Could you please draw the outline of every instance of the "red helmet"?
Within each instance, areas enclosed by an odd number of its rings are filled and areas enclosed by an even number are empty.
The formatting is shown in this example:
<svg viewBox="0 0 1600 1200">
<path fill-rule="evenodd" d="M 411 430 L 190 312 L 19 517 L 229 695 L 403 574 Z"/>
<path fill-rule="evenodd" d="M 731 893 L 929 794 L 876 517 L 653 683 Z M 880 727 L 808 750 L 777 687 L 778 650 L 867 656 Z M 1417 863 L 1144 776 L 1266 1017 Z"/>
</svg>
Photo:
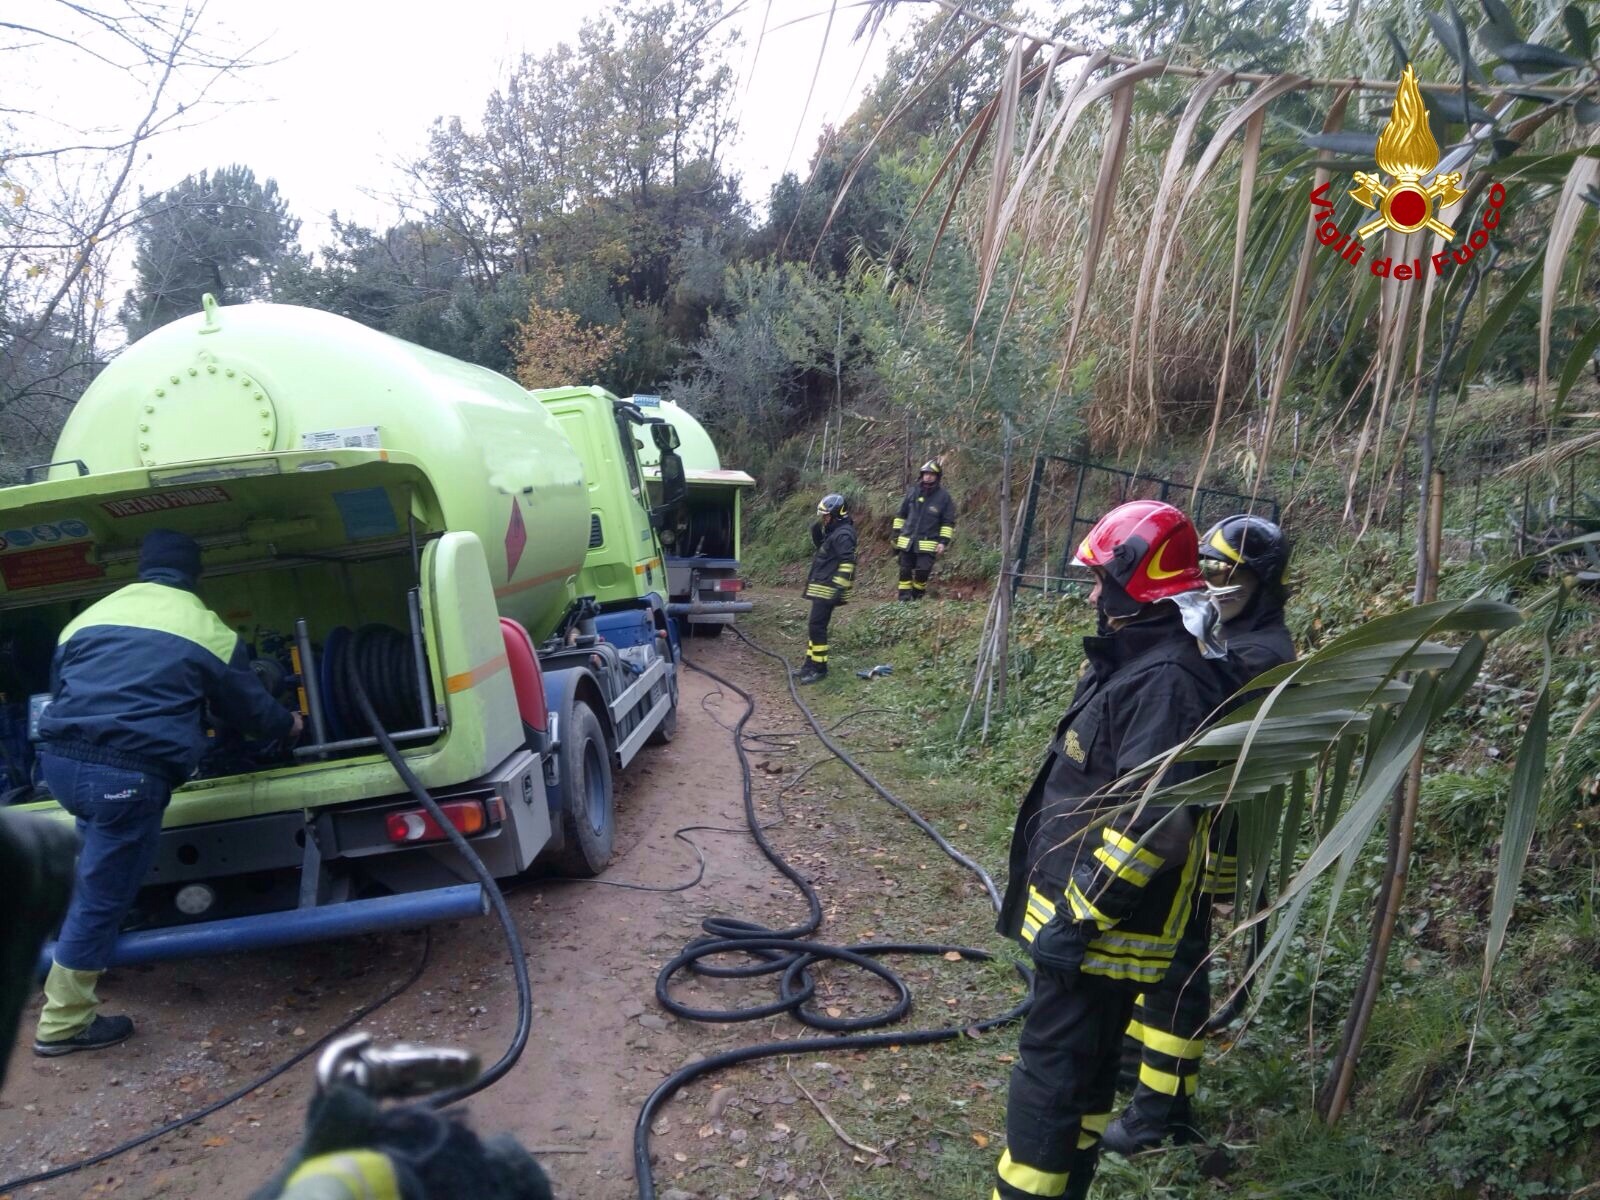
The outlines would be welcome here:
<svg viewBox="0 0 1600 1200">
<path fill-rule="evenodd" d="M 1204 588 L 1204 580 L 1198 564 L 1199 543 L 1195 527 L 1178 508 L 1157 500 L 1134 500 L 1121 505 L 1102 516 L 1082 542 L 1073 561 L 1078 565 L 1101 569 L 1135 602 L 1143 604 Z"/>
</svg>

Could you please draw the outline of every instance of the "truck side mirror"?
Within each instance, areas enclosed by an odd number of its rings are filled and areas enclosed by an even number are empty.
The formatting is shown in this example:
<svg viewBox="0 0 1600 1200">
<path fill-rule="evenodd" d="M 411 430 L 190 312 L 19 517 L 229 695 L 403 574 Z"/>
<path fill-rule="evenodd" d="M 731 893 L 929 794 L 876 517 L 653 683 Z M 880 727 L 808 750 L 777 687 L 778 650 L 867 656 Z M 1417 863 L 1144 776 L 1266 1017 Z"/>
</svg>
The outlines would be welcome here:
<svg viewBox="0 0 1600 1200">
<path fill-rule="evenodd" d="M 680 444 L 680 439 L 677 429 L 669 423 L 663 422 L 656 422 L 651 424 L 651 434 L 656 447 L 663 452 L 663 461 L 667 452 L 678 450 Z M 662 478 L 665 482 L 665 473 Z"/>
<path fill-rule="evenodd" d="M 678 516 L 685 506 L 687 498 L 687 480 L 681 457 L 670 448 L 662 446 L 660 455 L 661 503 L 651 510 L 652 523 L 660 532 L 673 528 L 678 522 Z M 663 439 L 658 435 L 663 426 L 654 426 L 658 447 Z M 676 442 L 676 431 L 672 431 L 673 439 Z"/>
</svg>

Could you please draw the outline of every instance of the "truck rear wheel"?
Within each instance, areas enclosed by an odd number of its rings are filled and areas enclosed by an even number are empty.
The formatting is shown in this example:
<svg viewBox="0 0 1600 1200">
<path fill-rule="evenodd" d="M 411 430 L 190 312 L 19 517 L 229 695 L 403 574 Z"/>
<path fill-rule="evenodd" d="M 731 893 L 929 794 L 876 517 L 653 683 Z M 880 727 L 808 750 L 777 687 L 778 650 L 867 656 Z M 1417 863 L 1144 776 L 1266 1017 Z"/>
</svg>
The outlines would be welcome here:
<svg viewBox="0 0 1600 1200">
<path fill-rule="evenodd" d="M 573 704 L 568 733 L 562 738 L 561 755 L 563 845 L 555 861 L 559 873 L 576 877 L 594 877 L 608 865 L 613 852 L 615 832 L 615 805 L 610 754 L 600 722 L 589 705 L 579 700 Z"/>
</svg>

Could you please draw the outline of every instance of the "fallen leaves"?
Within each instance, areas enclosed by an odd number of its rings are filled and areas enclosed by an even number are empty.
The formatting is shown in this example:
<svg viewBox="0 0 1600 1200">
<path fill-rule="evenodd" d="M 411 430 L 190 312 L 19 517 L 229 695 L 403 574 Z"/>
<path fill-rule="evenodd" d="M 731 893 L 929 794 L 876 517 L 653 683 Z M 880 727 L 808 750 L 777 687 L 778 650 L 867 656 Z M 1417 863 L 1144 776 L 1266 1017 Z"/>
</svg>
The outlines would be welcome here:
<svg viewBox="0 0 1600 1200">
<path fill-rule="evenodd" d="M 975 1132 L 971 1134 L 972 1141 L 982 1150 L 988 1147 L 990 1140 L 986 1134 Z"/>
</svg>

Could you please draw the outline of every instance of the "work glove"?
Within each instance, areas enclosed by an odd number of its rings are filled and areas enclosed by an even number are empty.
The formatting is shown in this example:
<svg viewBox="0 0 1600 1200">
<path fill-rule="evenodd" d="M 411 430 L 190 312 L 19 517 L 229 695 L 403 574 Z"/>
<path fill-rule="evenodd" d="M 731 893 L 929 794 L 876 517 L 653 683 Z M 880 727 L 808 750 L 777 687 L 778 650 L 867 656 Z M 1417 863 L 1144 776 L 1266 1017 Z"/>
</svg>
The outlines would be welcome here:
<svg viewBox="0 0 1600 1200">
<path fill-rule="evenodd" d="M 1068 912 L 1063 905 L 1040 930 L 1031 945 L 1032 958 L 1038 968 L 1052 973 L 1067 983 L 1077 978 L 1089 942 L 1098 930 L 1093 922 L 1079 922 L 1071 920 Z"/>
</svg>

